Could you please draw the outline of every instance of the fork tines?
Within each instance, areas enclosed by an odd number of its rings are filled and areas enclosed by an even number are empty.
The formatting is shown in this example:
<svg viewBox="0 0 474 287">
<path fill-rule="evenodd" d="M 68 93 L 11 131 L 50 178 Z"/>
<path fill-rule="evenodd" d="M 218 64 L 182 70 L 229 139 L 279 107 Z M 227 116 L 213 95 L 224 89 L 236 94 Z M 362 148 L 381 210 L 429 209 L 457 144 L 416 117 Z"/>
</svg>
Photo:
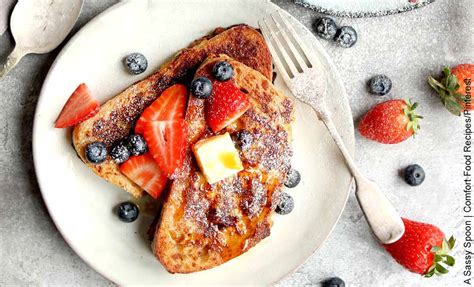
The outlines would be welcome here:
<svg viewBox="0 0 474 287">
<path fill-rule="evenodd" d="M 285 71 L 288 78 L 293 79 L 297 74 L 302 73 L 306 70 L 314 66 L 310 58 L 310 53 L 294 29 L 285 17 L 281 15 L 279 11 L 276 11 L 268 17 L 265 18 L 258 23 L 264 37 L 267 41 L 276 66 L 277 66 L 280 71 Z"/>
</svg>

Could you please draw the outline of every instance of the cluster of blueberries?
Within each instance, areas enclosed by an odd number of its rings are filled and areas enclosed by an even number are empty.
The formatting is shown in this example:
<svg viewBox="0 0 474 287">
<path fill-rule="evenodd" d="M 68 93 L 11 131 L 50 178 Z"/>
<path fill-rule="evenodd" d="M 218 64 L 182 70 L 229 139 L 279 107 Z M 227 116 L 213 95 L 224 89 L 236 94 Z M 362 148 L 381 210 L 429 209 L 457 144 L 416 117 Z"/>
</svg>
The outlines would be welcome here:
<svg viewBox="0 0 474 287">
<path fill-rule="evenodd" d="M 284 215 L 288 214 L 293 210 L 294 206 L 294 200 L 291 195 L 285 192 L 282 192 L 278 201 L 275 211 L 279 214 Z M 300 183 L 301 177 L 300 173 L 295 169 L 291 168 L 288 173 L 287 176 L 286 182 L 283 184 L 288 188 L 294 188 Z"/>
<path fill-rule="evenodd" d="M 202 76 L 194 79 L 191 83 L 190 90 L 192 95 L 197 98 L 201 99 L 205 99 L 209 98 L 212 93 L 213 86 L 211 81 L 207 78 Z M 225 61 L 221 61 L 216 63 L 213 68 L 212 72 L 214 77 L 219 81 L 223 82 L 228 80 L 232 78 L 234 74 L 233 68 L 231 64 Z"/>
<path fill-rule="evenodd" d="M 120 163 L 118 164 L 125 162 L 132 155 L 137 156 L 143 154 L 147 151 L 147 146 L 146 142 L 142 136 L 138 134 L 134 134 L 129 136 L 122 140 L 120 140 L 113 144 L 111 148 L 109 153 L 108 152 L 105 144 L 101 142 L 94 142 L 87 145 L 85 153 L 86 159 L 91 163 L 95 164 L 99 164 L 105 161 L 107 154 L 109 154 L 115 162 Z"/>
<path fill-rule="evenodd" d="M 345 26 L 339 27 L 332 18 L 327 17 L 324 17 L 317 19 L 313 26 L 315 31 L 318 36 L 324 39 L 329 40 L 334 40 L 337 45 L 344 48 L 349 48 L 353 46 L 357 41 L 358 36 L 356 31 L 353 27 L 349 26 Z"/>
<path fill-rule="evenodd" d="M 357 42 L 358 36 L 356 31 L 353 27 L 349 26 L 345 26 L 339 27 L 333 19 L 328 17 L 323 17 L 318 19 L 314 22 L 313 27 L 317 35 L 322 38 L 328 40 L 334 40 L 337 45 L 344 48 L 348 48 L 353 46 Z M 391 80 L 385 75 L 378 75 L 370 79 L 368 83 L 369 91 L 373 94 L 382 96 L 387 94 L 391 90 L 392 84 Z"/>
</svg>

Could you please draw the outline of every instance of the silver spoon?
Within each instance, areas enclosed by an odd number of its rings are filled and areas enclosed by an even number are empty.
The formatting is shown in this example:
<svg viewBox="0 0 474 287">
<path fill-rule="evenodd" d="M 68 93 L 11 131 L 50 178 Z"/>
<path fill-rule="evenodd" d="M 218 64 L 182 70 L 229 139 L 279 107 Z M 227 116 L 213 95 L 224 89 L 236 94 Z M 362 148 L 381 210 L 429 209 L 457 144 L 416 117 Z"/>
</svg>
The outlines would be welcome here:
<svg viewBox="0 0 474 287">
<path fill-rule="evenodd" d="M 20 0 L 13 10 L 10 20 L 10 25 L 12 34 L 15 40 L 16 45 L 14 49 L 8 57 L 5 64 L 0 69 L 0 77 L 5 76 L 20 60 L 24 56 L 30 53 L 41 54 L 50 52 L 58 46 L 70 32 L 77 20 L 82 8 L 83 0 Z"/>
</svg>

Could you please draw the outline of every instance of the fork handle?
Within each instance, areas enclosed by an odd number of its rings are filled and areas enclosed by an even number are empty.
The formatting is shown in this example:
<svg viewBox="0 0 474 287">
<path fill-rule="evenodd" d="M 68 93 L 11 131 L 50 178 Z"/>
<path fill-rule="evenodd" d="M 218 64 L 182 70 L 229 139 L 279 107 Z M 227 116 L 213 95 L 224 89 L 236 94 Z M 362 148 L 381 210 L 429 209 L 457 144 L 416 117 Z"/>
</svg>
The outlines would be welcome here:
<svg viewBox="0 0 474 287">
<path fill-rule="evenodd" d="M 402 220 L 392 205 L 380 190 L 378 186 L 373 182 L 367 179 L 360 171 L 346 147 L 333 122 L 328 111 L 324 109 L 317 111 L 318 116 L 326 126 L 331 136 L 340 150 L 351 173 L 355 179 L 356 185 L 356 197 L 367 221 L 375 237 L 383 244 L 389 244 L 395 242 L 403 235 L 405 228 Z"/>
</svg>

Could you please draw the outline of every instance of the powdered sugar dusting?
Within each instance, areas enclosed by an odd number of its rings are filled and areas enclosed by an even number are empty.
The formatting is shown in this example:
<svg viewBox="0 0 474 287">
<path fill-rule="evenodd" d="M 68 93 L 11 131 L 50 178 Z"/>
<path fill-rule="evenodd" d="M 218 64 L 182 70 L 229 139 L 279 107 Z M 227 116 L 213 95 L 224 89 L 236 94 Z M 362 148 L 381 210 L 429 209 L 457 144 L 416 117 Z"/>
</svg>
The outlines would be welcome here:
<svg viewBox="0 0 474 287">
<path fill-rule="evenodd" d="M 427 5 L 435 1 L 436 0 L 388 0 L 366 1 L 342 0 L 295 0 L 295 3 L 303 6 L 308 7 L 321 13 L 332 15 L 339 17 L 375 17 L 382 16 L 404 12 Z"/>
<path fill-rule="evenodd" d="M 326 92 L 327 85 L 325 72 L 317 68 L 313 68 L 308 70 L 303 74 L 301 74 L 292 79 L 289 85 L 290 89 L 295 97 L 297 97 L 299 100 L 312 106 L 318 114 L 326 112 L 326 107 L 324 99 L 324 96 Z"/>
</svg>

